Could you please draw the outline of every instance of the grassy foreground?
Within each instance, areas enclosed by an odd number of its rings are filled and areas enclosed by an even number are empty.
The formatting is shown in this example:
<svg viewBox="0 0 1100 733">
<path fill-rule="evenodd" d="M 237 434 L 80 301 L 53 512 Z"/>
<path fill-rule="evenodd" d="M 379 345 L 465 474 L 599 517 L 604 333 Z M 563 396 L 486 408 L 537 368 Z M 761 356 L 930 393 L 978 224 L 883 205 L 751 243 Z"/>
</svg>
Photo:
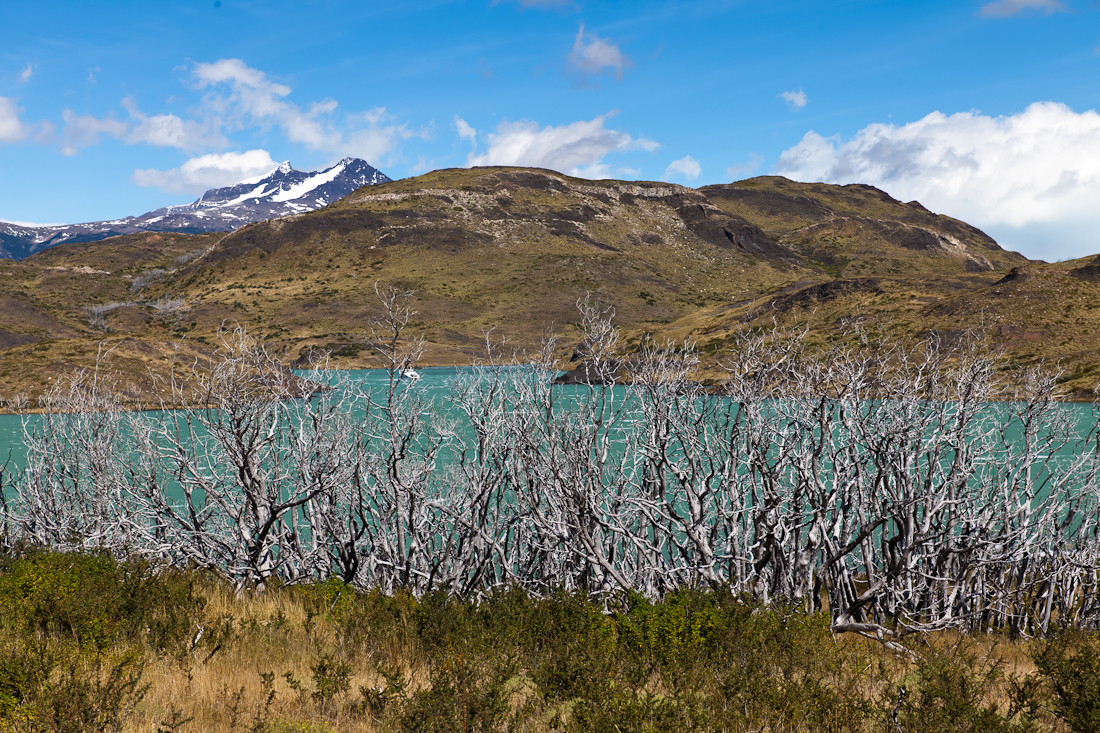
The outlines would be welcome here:
<svg viewBox="0 0 1100 733">
<path fill-rule="evenodd" d="M 424 598 L 357 591 L 335 582 L 270 589 L 263 595 L 238 594 L 214 576 L 196 572 L 156 572 L 144 561 L 31 549 L 0 554 L 0 731 L 546 731 L 1100 731 L 1100 642 L 1095 635 L 1066 630 L 1041 641 L 1012 641 L 994 634 L 970 639 L 946 633 L 913 638 L 904 654 L 865 639 L 833 637 L 826 617 L 782 604 L 761 606 L 715 590 L 682 590 L 654 604 L 636 596 L 618 596 L 604 605 L 574 594 L 538 599 L 507 589 L 476 602 L 439 594 Z"/>
</svg>

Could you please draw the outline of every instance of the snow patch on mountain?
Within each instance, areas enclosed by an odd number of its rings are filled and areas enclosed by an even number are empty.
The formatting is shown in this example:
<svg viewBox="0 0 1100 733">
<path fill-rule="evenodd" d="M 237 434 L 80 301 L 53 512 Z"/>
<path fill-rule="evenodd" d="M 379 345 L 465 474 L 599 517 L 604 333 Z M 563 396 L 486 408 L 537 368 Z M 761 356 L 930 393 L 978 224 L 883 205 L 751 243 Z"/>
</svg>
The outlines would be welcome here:
<svg viewBox="0 0 1100 733">
<path fill-rule="evenodd" d="M 218 205 L 224 208 L 237 205 L 251 199 L 256 198 L 260 198 L 265 192 L 268 184 L 264 183 L 251 191 L 241 195 L 235 199 Z"/>
<path fill-rule="evenodd" d="M 330 183 L 343 173 L 347 165 L 347 161 L 342 161 L 336 165 L 301 182 L 287 187 L 270 198 L 275 202 L 288 202 L 301 197 L 321 186 Z"/>
</svg>

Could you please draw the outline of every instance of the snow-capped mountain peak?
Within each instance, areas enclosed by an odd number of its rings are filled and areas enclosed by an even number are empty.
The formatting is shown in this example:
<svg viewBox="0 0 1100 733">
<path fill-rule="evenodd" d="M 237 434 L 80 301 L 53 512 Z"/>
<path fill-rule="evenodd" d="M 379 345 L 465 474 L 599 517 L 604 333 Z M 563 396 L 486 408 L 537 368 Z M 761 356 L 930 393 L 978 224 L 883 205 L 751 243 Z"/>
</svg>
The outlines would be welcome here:
<svg viewBox="0 0 1100 733">
<path fill-rule="evenodd" d="M 207 191 L 198 201 L 183 207 L 171 207 L 173 213 L 186 210 L 195 212 L 213 209 L 238 209 L 243 206 L 253 209 L 266 206 L 276 211 L 262 219 L 316 209 L 343 197 L 360 186 L 388 181 L 390 179 L 360 159 L 347 158 L 324 170 L 307 173 L 293 169 L 289 162 L 284 162 L 275 170 L 263 177 L 247 180 L 233 186 Z"/>
<path fill-rule="evenodd" d="M 136 217 L 74 225 L 33 227 L 5 224 L 0 225 L 0 255 L 20 259 L 43 249 L 65 242 L 97 241 L 112 236 L 143 231 L 198 233 L 212 231 L 230 231 L 248 223 L 314 210 L 340 199 L 362 186 L 387 182 L 391 179 L 361 159 L 346 158 L 326 169 L 312 172 L 297 171 L 286 160 L 267 175 L 247 179 L 232 186 L 209 190 L 192 203 L 161 208 Z"/>
</svg>

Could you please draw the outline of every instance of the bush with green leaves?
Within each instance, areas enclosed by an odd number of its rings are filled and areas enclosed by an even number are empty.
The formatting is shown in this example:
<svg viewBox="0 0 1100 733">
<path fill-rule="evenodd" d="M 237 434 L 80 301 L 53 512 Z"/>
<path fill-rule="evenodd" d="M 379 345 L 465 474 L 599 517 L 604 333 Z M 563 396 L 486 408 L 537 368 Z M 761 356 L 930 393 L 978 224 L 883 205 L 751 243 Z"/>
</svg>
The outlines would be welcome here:
<svg viewBox="0 0 1100 733">
<path fill-rule="evenodd" d="M 196 574 L 156 570 L 149 561 L 136 556 L 119 560 L 104 552 L 70 553 L 40 548 L 32 548 L 0 557 L 0 623 L 12 630 L 30 634 L 54 633 L 70 638 L 80 645 L 100 649 L 122 638 L 132 637 L 139 632 L 156 648 L 165 648 L 181 643 L 191 632 L 191 616 L 204 602 L 195 590 Z"/>
<path fill-rule="evenodd" d="M 1018 733 L 1039 730 L 1033 716 L 1026 715 L 1019 705 L 1004 705 L 1003 700 L 1011 698 L 1011 682 L 1001 665 L 985 658 L 965 642 L 945 650 L 924 646 L 914 652 L 917 656 L 914 670 L 884 693 L 883 706 L 889 709 L 893 700 L 891 717 L 903 731 L 957 731 L 961 733 Z"/>
<path fill-rule="evenodd" d="M 1100 731 L 1100 639 L 1096 634 L 1067 629 L 1062 630 L 1038 645 L 1033 656 L 1043 686 L 1051 699 L 1051 707 L 1055 714 L 1067 723 L 1074 733 L 1080 733 Z"/>
</svg>

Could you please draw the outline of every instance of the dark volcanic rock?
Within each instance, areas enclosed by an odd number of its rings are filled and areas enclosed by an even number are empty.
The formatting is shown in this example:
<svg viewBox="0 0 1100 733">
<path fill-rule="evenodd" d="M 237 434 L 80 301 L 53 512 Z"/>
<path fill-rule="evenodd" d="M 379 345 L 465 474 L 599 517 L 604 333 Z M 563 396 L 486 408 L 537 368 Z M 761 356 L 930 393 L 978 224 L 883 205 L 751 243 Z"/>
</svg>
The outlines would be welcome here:
<svg viewBox="0 0 1100 733">
<path fill-rule="evenodd" d="M 697 190 L 729 214 L 742 216 L 761 227 L 774 242 L 805 256 L 808 260 L 842 268 L 853 258 L 877 252 L 888 261 L 892 256 L 907 257 L 910 251 L 959 259 L 967 272 L 990 271 L 1014 262 L 1027 262 L 1022 256 L 1002 250 L 994 240 L 980 230 L 963 222 L 930 211 L 917 201 L 903 203 L 874 187 L 860 184 L 838 185 L 796 182 L 779 176 L 763 176 L 730 184 L 705 186 Z M 855 253 L 839 255 L 827 251 L 834 250 Z"/>
<path fill-rule="evenodd" d="M 812 220 L 826 219 L 835 216 L 836 212 L 811 198 L 799 195 L 790 195 L 773 191 L 742 188 L 731 185 L 705 186 L 703 190 L 709 199 L 727 199 L 733 202 L 746 204 L 767 216 L 797 217 Z"/>
<path fill-rule="evenodd" d="M 773 308 L 780 311 L 785 311 L 796 307 L 804 308 L 846 296 L 861 293 L 877 294 L 883 292 L 877 279 L 871 278 L 857 278 L 822 282 L 773 299 L 770 303 Z"/>
<path fill-rule="evenodd" d="M 590 362 L 584 362 L 579 366 L 564 373 L 553 380 L 553 385 L 601 385 L 622 382 L 619 378 L 622 367 L 620 362 L 614 360 L 608 364 L 605 377 Z"/>
<path fill-rule="evenodd" d="M 773 241 L 762 229 L 739 216 L 728 213 L 710 203 L 704 195 L 693 191 L 673 195 L 669 200 L 691 232 L 706 242 L 722 248 L 731 248 L 761 257 L 799 264 L 803 261 L 799 255 Z"/>
<path fill-rule="evenodd" d="M 1017 267 L 1013 267 L 1004 277 L 992 284 L 995 286 L 1023 280 L 1027 278 L 1030 274 L 1028 270 Z"/>
<path fill-rule="evenodd" d="M 1100 281 L 1100 256 L 1098 256 L 1085 265 L 1072 270 L 1067 274 L 1078 279 L 1091 282 Z"/>
<path fill-rule="evenodd" d="M 954 348 L 962 345 L 968 333 L 964 330 L 931 329 L 925 333 L 926 338 L 936 344 L 949 348 Z"/>
<path fill-rule="evenodd" d="M 36 343 L 40 340 L 37 336 L 9 332 L 4 330 L 0 330 L 0 352 L 15 347 Z"/>
</svg>

